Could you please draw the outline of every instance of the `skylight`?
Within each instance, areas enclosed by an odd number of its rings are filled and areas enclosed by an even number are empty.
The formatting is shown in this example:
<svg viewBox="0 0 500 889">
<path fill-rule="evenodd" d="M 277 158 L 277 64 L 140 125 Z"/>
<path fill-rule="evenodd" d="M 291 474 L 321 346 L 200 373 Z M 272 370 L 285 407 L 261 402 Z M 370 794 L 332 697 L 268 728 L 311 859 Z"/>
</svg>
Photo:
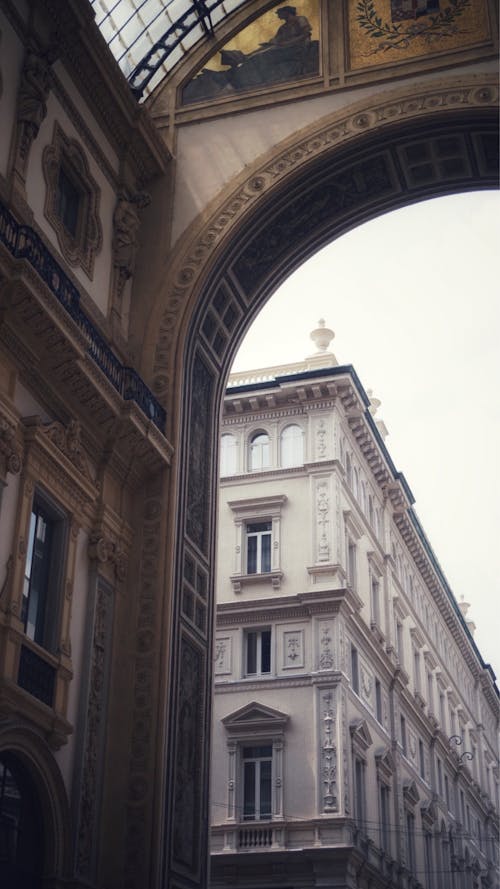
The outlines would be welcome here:
<svg viewBox="0 0 500 889">
<path fill-rule="evenodd" d="M 248 0 L 147 0 L 89 0 L 94 11 L 97 24 L 121 69 L 138 99 L 144 99 L 202 37 L 213 32 L 214 27 Z"/>
</svg>

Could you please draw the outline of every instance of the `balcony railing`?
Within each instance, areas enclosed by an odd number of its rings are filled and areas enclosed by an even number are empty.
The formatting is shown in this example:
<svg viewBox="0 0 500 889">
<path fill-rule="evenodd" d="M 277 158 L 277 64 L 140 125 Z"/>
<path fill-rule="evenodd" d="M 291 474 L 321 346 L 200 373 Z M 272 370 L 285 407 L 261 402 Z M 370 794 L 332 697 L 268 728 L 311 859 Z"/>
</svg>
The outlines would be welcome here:
<svg viewBox="0 0 500 889">
<path fill-rule="evenodd" d="M 18 676 L 18 685 L 30 694 L 48 706 L 53 707 L 56 672 L 55 667 L 50 664 L 29 648 L 23 645 L 21 647 Z"/>
<path fill-rule="evenodd" d="M 0 202 L 0 240 L 15 258 L 26 259 L 42 279 L 82 333 L 87 343 L 88 353 L 123 399 L 134 401 L 144 413 L 162 432 L 165 428 L 166 412 L 134 369 L 123 365 L 80 306 L 80 293 L 59 265 L 36 232 L 28 226 L 19 224 L 7 208 Z"/>
<path fill-rule="evenodd" d="M 238 844 L 240 849 L 252 849 L 270 847 L 273 845 L 273 829 L 269 826 L 259 826 L 257 827 L 249 827 L 241 828 L 238 833 Z"/>
</svg>

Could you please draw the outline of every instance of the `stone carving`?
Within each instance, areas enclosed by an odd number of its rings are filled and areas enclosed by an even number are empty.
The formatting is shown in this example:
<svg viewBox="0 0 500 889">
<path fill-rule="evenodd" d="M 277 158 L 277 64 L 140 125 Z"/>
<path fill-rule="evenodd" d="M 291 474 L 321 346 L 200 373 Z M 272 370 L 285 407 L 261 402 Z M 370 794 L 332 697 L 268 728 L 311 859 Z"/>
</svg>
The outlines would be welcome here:
<svg viewBox="0 0 500 889">
<path fill-rule="evenodd" d="M 326 454 L 326 425 L 323 419 L 319 422 L 316 434 L 316 452 L 318 459 L 323 459 Z"/>
<path fill-rule="evenodd" d="M 283 634 L 283 664 L 284 668 L 288 668 L 292 667 L 297 669 L 304 666 L 303 635 L 303 630 L 297 631 L 285 631 Z"/>
<path fill-rule="evenodd" d="M 71 420 L 66 428 L 62 423 L 55 421 L 42 427 L 42 431 L 47 438 L 61 451 L 86 478 L 95 483 L 90 467 L 81 442 L 81 429 L 79 421 L 75 420 Z"/>
<path fill-rule="evenodd" d="M 19 86 L 17 115 L 18 123 L 18 142 L 17 146 L 18 160 L 18 170 L 24 178 L 28 158 L 31 146 L 47 113 L 47 101 L 52 84 L 52 65 L 56 58 L 56 52 L 52 47 L 43 52 L 39 51 L 33 44 L 28 44 Z"/>
<path fill-rule="evenodd" d="M 231 658 L 232 652 L 231 637 L 218 637 L 215 642 L 215 650 L 214 654 L 215 666 L 215 674 L 231 673 Z"/>
<path fill-rule="evenodd" d="M 98 532 L 94 532 L 90 537 L 88 551 L 90 560 L 96 560 L 102 564 L 110 563 L 113 566 L 116 579 L 121 582 L 125 581 L 128 565 L 128 558 L 122 543 L 118 540 L 114 540 Z"/>
<path fill-rule="evenodd" d="M 372 689 L 373 682 L 373 678 L 369 672 L 365 669 L 363 665 L 360 665 L 360 684 L 361 688 L 362 696 L 366 701 L 370 701 Z"/>
<path fill-rule="evenodd" d="M 210 420 L 212 407 L 213 378 L 198 353 L 194 361 L 191 390 L 192 396 L 190 415 L 190 435 L 188 461 L 188 480 L 186 529 L 189 536 L 202 552 L 206 554 L 208 537 L 207 521 L 210 495 L 210 456 L 211 426 Z"/>
<path fill-rule="evenodd" d="M 317 558 L 318 562 L 329 561 L 330 556 L 329 533 L 329 498 L 328 485 L 327 481 L 320 481 L 317 485 L 317 525 L 318 531 Z"/>
<path fill-rule="evenodd" d="M 331 670 L 334 666 L 334 659 L 331 646 L 332 640 L 331 630 L 330 626 L 325 624 L 321 627 L 320 644 L 319 669 L 322 670 Z"/>
<path fill-rule="evenodd" d="M 102 768 L 102 727 L 104 700 L 106 650 L 110 635 L 110 610 L 112 602 L 110 594 L 99 585 L 97 591 L 93 637 L 91 655 L 89 694 L 88 698 L 84 756 L 82 769 L 83 781 L 81 790 L 77 856 L 77 869 L 81 876 L 92 878 L 93 850 L 95 842 L 97 795 L 100 768 Z"/>
<path fill-rule="evenodd" d="M 203 724 L 203 677 L 205 673 L 202 651 L 184 636 L 181 643 L 180 660 L 180 677 L 177 707 L 176 775 L 173 825 L 174 823 L 173 851 L 174 859 L 192 872 L 198 869 L 199 861 L 201 819 L 200 802 L 200 768 L 205 734 Z"/>
<path fill-rule="evenodd" d="M 131 277 L 133 273 L 138 242 L 137 238 L 140 225 L 139 211 L 148 206 L 150 202 L 150 196 L 143 192 L 132 194 L 121 192 L 118 196 L 113 218 L 114 231 L 113 236 L 113 262 L 116 274 L 115 285 L 115 297 L 120 302 L 126 281 Z"/>
<path fill-rule="evenodd" d="M 16 439 L 16 435 L 14 427 L 4 418 L 0 416 L 0 457 L 4 465 L 4 473 L 19 474 L 22 464 L 22 451 Z"/>
<path fill-rule="evenodd" d="M 335 743 L 335 729 L 336 719 L 334 693 L 331 689 L 322 695 L 323 727 L 322 756 L 322 771 L 324 792 L 323 797 L 323 811 L 327 812 L 336 811 L 338 807 L 337 798 L 337 749 Z"/>
</svg>

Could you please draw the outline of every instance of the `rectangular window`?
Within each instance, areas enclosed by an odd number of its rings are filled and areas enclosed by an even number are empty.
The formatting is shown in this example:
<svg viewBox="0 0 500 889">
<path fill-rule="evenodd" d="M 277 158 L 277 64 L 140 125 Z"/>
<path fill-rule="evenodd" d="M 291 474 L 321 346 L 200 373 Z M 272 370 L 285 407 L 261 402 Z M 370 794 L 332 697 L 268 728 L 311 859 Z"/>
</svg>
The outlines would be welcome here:
<svg viewBox="0 0 500 889">
<path fill-rule="evenodd" d="M 354 761 L 354 811 L 355 817 L 359 824 L 364 827 L 365 811 L 365 795 L 364 776 L 365 764 L 360 758 L 356 757 Z"/>
<path fill-rule="evenodd" d="M 353 691 L 357 694 L 359 694 L 359 677 L 358 654 L 357 649 L 351 644 L 351 679 Z"/>
<path fill-rule="evenodd" d="M 433 853 L 432 847 L 433 845 L 433 838 L 431 833 L 426 832 L 424 838 L 425 873 L 426 879 L 426 885 L 429 889 L 433 889 L 434 883 Z"/>
<path fill-rule="evenodd" d="M 437 758 L 437 772 L 438 792 L 441 797 L 443 796 L 443 775 L 441 759 Z"/>
<path fill-rule="evenodd" d="M 406 817 L 407 839 L 408 868 L 413 874 L 415 870 L 415 819 L 413 814 L 408 811 Z"/>
<path fill-rule="evenodd" d="M 66 230 L 73 238 L 76 238 L 78 229 L 79 210 L 82 197 L 80 189 L 75 184 L 70 176 L 64 166 L 60 166 L 57 180 L 56 199 L 56 213 Z"/>
<path fill-rule="evenodd" d="M 428 709 L 429 713 L 434 713 L 434 690 L 433 677 L 432 673 L 428 671 L 427 674 L 427 679 L 428 701 Z"/>
<path fill-rule="evenodd" d="M 380 627 L 380 585 L 378 580 L 373 577 L 371 579 L 371 599 L 372 621 L 377 627 Z"/>
<path fill-rule="evenodd" d="M 418 650 L 414 649 L 413 653 L 414 669 L 414 692 L 420 692 L 420 654 Z"/>
<path fill-rule="evenodd" d="M 439 696 L 440 708 L 440 715 L 441 727 L 442 731 L 446 733 L 446 701 L 445 694 L 441 691 Z"/>
<path fill-rule="evenodd" d="M 272 795 L 272 745 L 260 745 L 262 746 L 243 747 L 243 820 L 270 820 L 272 815 L 271 801 Z"/>
<path fill-rule="evenodd" d="M 400 716 L 400 729 L 401 741 L 402 751 L 405 756 L 407 755 L 407 749 L 406 726 L 406 721 L 404 716 Z"/>
<path fill-rule="evenodd" d="M 403 626 L 401 622 L 397 621 L 396 624 L 396 651 L 399 662 L 402 666 L 404 664 L 404 660 L 403 631 Z"/>
<path fill-rule="evenodd" d="M 377 721 L 381 724 L 383 723 L 382 694 L 380 680 L 376 679 L 375 682 L 375 695 L 376 717 Z"/>
<path fill-rule="evenodd" d="M 419 739 L 419 763 L 420 777 L 425 780 L 425 762 L 424 747 L 423 742 Z"/>
<path fill-rule="evenodd" d="M 269 520 L 264 522 L 256 522 L 247 524 L 246 528 L 247 542 L 247 574 L 254 574 L 267 573 L 271 571 L 271 534 L 272 524 Z"/>
<path fill-rule="evenodd" d="M 36 495 L 33 502 L 28 535 L 28 542 L 24 574 L 21 617 L 27 637 L 43 647 L 53 649 L 56 643 L 55 633 L 57 628 L 58 608 L 57 594 L 61 573 L 64 523 L 61 515 Z"/>
<path fill-rule="evenodd" d="M 386 852 L 390 852 L 390 807 L 389 803 L 390 799 L 390 789 L 384 784 L 380 784 L 380 823 L 381 827 L 380 832 L 380 840 L 381 848 Z"/>
<path fill-rule="evenodd" d="M 445 795 L 445 799 L 448 811 L 451 811 L 450 804 L 450 799 L 449 782 L 448 775 L 445 774 L 444 779 Z"/>
<path fill-rule="evenodd" d="M 246 632 L 245 636 L 246 650 L 245 655 L 246 675 L 252 675 L 269 674 L 271 671 L 271 629 L 265 629 L 263 630 L 254 630 Z"/>
<path fill-rule="evenodd" d="M 350 540 L 348 540 L 348 553 L 347 578 L 349 586 L 353 589 L 357 588 L 356 587 L 356 545 Z"/>
</svg>

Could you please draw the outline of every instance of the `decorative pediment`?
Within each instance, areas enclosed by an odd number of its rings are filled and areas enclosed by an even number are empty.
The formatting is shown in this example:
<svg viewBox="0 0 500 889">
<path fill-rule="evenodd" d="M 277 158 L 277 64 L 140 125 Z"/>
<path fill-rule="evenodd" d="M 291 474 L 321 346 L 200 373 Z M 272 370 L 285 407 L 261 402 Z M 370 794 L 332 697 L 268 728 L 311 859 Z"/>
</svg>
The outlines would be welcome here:
<svg viewBox="0 0 500 889">
<path fill-rule="evenodd" d="M 404 800 L 407 805 L 412 807 L 416 806 L 420 799 L 420 795 L 417 788 L 415 781 L 406 782 L 403 787 L 403 794 Z"/>
<path fill-rule="evenodd" d="M 363 535 L 363 527 L 352 510 L 344 510 L 343 514 L 345 526 L 347 531 L 354 541 L 358 541 Z"/>
<path fill-rule="evenodd" d="M 257 732 L 275 733 L 283 731 L 289 719 L 288 715 L 279 711 L 256 702 L 252 702 L 223 718 L 222 721 L 228 733 L 232 735 L 251 735 Z"/>
<path fill-rule="evenodd" d="M 378 751 L 375 755 L 375 759 L 377 774 L 382 781 L 386 783 L 390 783 L 395 769 L 395 763 L 390 749 L 388 747 Z"/>
<path fill-rule="evenodd" d="M 433 831 L 434 827 L 437 817 L 437 811 L 435 803 L 431 800 L 428 800 L 421 808 L 421 815 L 422 825 L 424 830 Z"/>
<path fill-rule="evenodd" d="M 364 755 L 371 746 L 373 742 L 368 726 L 365 720 L 361 720 L 351 724 L 350 726 L 350 730 L 353 746 L 360 753 Z"/>
</svg>

